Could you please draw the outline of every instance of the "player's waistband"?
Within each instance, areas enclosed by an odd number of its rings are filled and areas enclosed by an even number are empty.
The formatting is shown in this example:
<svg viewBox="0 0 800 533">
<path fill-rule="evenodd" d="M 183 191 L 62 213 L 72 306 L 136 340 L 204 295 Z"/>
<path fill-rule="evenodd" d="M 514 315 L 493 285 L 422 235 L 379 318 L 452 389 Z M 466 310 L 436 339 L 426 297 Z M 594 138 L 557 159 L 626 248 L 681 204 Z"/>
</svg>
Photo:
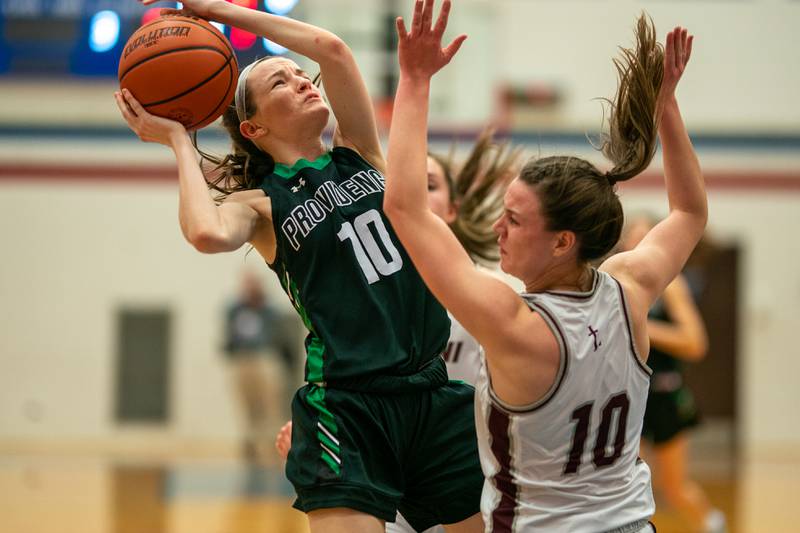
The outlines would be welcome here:
<svg viewBox="0 0 800 533">
<path fill-rule="evenodd" d="M 373 375 L 333 380 L 322 382 L 312 382 L 311 384 L 324 388 L 364 392 L 390 394 L 400 394 L 417 391 L 432 390 L 445 385 L 448 381 L 447 369 L 444 359 L 439 355 L 427 362 L 415 373 L 408 375 Z"/>
<path fill-rule="evenodd" d="M 655 532 L 656 530 L 650 521 L 646 519 L 642 519 L 606 532 L 604 533 L 636 533 Z"/>
</svg>

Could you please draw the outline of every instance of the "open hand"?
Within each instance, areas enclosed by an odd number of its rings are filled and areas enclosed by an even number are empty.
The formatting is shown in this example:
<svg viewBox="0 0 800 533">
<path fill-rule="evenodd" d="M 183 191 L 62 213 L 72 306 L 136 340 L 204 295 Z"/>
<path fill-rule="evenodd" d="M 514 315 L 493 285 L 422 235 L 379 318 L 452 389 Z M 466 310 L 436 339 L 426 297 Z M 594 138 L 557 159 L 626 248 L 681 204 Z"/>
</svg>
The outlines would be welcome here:
<svg viewBox="0 0 800 533">
<path fill-rule="evenodd" d="M 409 77 L 429 79 L 442 68 L 447 65 L 458 51 L 467 37 L 463 34 L 458 37 L 446 48 L 442 48 L 442 38 L 446 29 L 452 0 L 444 0 L 436 25 L 432 26 L 434 0 L 416 0 L 412 24 L 411 33 L 407 31 L 404 20 L 399 16 L 396 22 L 399 40 L 399 59 L 401 72 Z"/>
<path fill-rule="evenodd" d="M 182 124 L 176 121 L 149 114 L 127 89 L 122 89 L 114 93 L 116 102 L 123 117 L 134 132 L 143 142 L 152 142 L 172 146 L 173 142 L 177 135 L 186 135 L 186 130 Z"/>
<path fill-rule="evenodd" d="M 674 97 L 675 90 L 683 74 L 691 56 L 693 40 L 693 36 L 688 34 L 687 28 L 676 27 L 667 34 L 666 43 L 664 53 L 664 74 L 659 96 L 659 100 L 663 102 L 668 99 Z"/>
</svg>

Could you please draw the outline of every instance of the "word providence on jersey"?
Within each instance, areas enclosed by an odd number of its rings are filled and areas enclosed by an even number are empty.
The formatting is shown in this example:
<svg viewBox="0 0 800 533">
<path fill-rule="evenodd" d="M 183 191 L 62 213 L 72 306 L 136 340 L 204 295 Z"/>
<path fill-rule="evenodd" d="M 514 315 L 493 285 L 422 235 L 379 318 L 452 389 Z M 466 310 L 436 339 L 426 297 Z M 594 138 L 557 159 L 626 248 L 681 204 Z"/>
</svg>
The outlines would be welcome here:
<svg viewBox="0 0 800 533">
<path fill-rule="evenodd" d="M 314 193 L 314 197 L 295 207 L 281 225 L 282 231 L 291 244 L 295 251 L 299 251 L 301 244 L 300 239 L 305 237 L 332 212 L 335 206 L 347 206 L 366 196 L 385 191 L 384 177 L 375 170 L 370 169 L 358 173 L 350 178 L 339 183 L 328 181 L 323 182 Z"/>
</svg>

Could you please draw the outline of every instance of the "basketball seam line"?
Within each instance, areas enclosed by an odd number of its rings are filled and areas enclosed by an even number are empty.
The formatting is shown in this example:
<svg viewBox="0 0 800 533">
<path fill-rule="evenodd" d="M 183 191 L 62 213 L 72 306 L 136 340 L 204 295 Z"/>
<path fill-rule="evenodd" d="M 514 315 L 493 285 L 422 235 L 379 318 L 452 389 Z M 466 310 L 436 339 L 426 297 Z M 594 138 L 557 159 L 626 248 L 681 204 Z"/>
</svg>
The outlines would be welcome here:
<svg viewBox="0 0 800 533">
<path fill-rule="evenodd" d="M 226 68 L 230 65 L 230 59 L 227 61 L 212 74 L 200 82 L 182 92 L 164 100 L 143 104 L 143 107 L 150 107 L 167 103 L 173 100 L 177 99 L 190 93 L 212 80 Z"/>
<path fill-rule="evenodd" d="M 153 59 L 176 52 L 179 52 L 195 50 L 207 50 L 216 52 L 223 56 L 226 60 L 225 65 L 229 62 L 230 58 L 225 54 L 215 47 L 203 46 L 191 46 L 186 48 L 171 49 L 164 51 L 144 59 L 129 67 L 121 77 L 120 75 L 120 84 L 122 84 L 125 78 L 132 70 Z"/>
</svg>

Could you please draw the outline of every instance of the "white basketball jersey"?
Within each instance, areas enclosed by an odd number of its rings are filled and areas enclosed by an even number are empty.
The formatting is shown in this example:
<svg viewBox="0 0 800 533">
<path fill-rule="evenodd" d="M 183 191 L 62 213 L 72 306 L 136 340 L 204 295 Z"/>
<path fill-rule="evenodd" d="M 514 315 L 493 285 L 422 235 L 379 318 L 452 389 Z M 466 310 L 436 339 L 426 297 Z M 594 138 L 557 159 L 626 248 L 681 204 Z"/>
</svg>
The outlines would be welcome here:
<svg viewBox="0 0 800 533">
<path fill-rule="evenodd" d="M 651 371 L 639 359 L 634 348 L 631 325 L 621 286 L 608 274 L 594 270 L 593 289 L 587 293 L 549 292 L 521 295 L 533 312 L 539 313 L 555 335 L 561 350 L 561 365 L 552 389 L 536 404 L 522 408 L 505 405 L 492 391 L 483 359 L 476 387 L 476 423 L 482 467 L 485 477 L 481 506 L 487 532 L 525 532 L 532 531 L 584 533 L 639 530 L 654 513 L 649 467 L 637 457 Z"/>
<path fill-rule="evenodd" d="M 475 385 L 480 368 L 481 362 L 480 345 L 452 315 L 450 315 L 451 325 L 451 331 L 449 340 L 443 356 L 447 365 L 448 376 L 452 380 L 461 380 L 471 385 Z"/>
</svg>

